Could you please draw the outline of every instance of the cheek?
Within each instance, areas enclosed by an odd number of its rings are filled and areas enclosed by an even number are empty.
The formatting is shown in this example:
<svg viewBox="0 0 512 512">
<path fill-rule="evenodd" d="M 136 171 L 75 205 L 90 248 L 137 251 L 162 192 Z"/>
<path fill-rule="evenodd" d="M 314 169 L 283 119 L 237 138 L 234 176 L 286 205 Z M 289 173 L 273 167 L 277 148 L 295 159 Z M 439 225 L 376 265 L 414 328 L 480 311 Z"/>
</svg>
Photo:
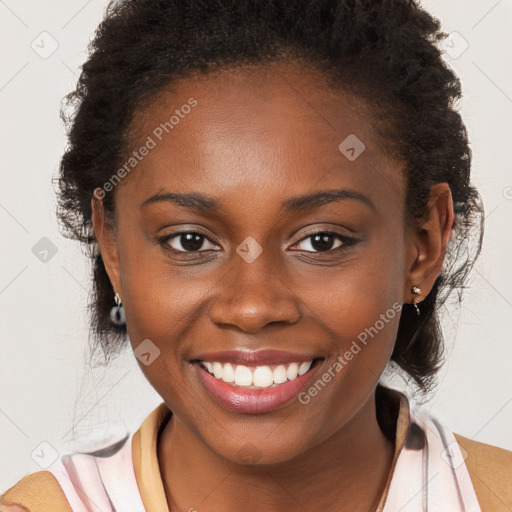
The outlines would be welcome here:
<svg viewBox="0 0 512 512">
<path fill-rule="evenodd" d="M 338 359 L 344 368 L 333 368 L 335 374 L 343 373 L 343 380 L 350 379 L 352 383 L 359 382 L 364 388 L 364 382 L 374 382 L 375 376 L 379 377 L 390 359 L 396 338 L 402 305 L 399 299 L 399 287 L 389 282 L 378 282 L 374 277 L 387 275 L 385 271 L 380 274 L 377 269 L 373 271 L 347 273 L 338 279 L 327 280 L 316 301 L 308 301 L 304 297 L 311 298 L 312 294 L 305 290 L 302 302 L 308 306 L 307 315 L 316 323 L 322 325 L 331 342 L 333 357 Z"/>
<path fill-rule="evenodd" d="M 194 273 L 199 274 L 192 266 L 178 266 L 167 259 L 163 248 L 155 242 L 148 240 L 140 231 L 130 231 L 128 227 L 129 222 L 120 222 L 119 230 L 120 246 L 120 266 L 124 296 L 123 301 L 126 313 L 128 330 L 131 338 L 163 338 L 168 333 L 179 329 L 180 324 L 190 311 L 190 307 L 207 291 L 207 283 L 194 278 Z"/>
<path fill-rule="evenodd" d="M 149 339 L 156 347 L 155 351 L 159 354 L 157 359 L 149 365 L 138 363 L 147 380 L 175 411 L 182 411 L 185 406 L 182 401 L 188 398 L 188 389 L 187 378 L 191 379 L 188 361 L 191 348 L 197 340 L 197 336 L 211 331 L 213 327 L 202 307 L 216 290 L 216 284 L 222 272 L 214 269 L 207 271 L 205 266 L 184 266 L 178 267 L 168 263 L 159 247 L 138 252 L 135 247 L 123 260 L 123 287 L 126 297 L 125 305 L 127 328 L 131 345 L 137 356 L 137 349 L 143 341 Z"/>
<path fill-rule="evenodd" d="M 311 385 L 300 398 L 309 416 L 318 418 L 328 433 L 334 432 L 338 426 L 346 423 L 360 409 L 378 382 L 390 359 L 396 338 L 402 305 L 399 299 L 399 287 L 392 282 L 383 262 L 383 268 L 369 267 L 348 272 L 335 279 L 327 280 L 323 287 L 323 292 L 316 301 L 308 303 L 309 309 L 308 313 L 315 323 L 321 324 L 331 341 L 332 355 L 324 364 L 322 370 Z"/>
<path fill-rule="evenodd" d="M 385 242 L 394 239 L 387 234 L 381 241 L 376 238 L 355 258 L 343 266 L 322 277 L 320 272 L 314 286 L 310 285 L 302 290 L 300 301 L 308 306 L 307 314 L 311 317 L 327 331 L 332 343 L 333 351 L 339 359 L 340 364 L 333 368 L 334 362 L 327 365 L 327 369 L 331 368 L 331 374 L 342 377 L 334 379 L 338 386 L 353 390 L 360 390 L 363 394 L 380 377 L 390 359 L 395 342 L 402 308 L 402 301 L 404 270 L 404 261 L 399 238 L 397 243 Z"/>
<path fill-rule="evenodd" d="M 336 268 L 315 270 L 315 277 L 306 279 L 304 275 L 297 288 L 300 292 L 300 300 L 308 309 L 307 313 L 317 317 L 335 337 L 343 340 L 355 339 L 363 332 L 376 324 L 383 337 L 394 339 L 393 324 L 398 325 L 399 314 L 396 309 L 401 305 L 403 289 L 404 271 L 404 261 L 403 252 L 399 245 L 388 243 L 375 237 L 371 242 L 354 256 L 349 258 Z M 385 325 L 380 321 L 381 317 L 385 317 Z"/>
<path fill-rule="evenodd" d="M 142 258 L 137 265 L 145 268 L 129 274 L 127 290 L 126 294 L 129 302 L 125 305 L 127 320 L 129 327 L 140 336 L 161 338 L 178 335 L 186 326 L 192 322 L 200 320 L 197 316 L 201 306 L 215 290 L 215 285 L 222 273 L 218 270 L 207 271 L 203 270 L 189 271 L 183 268 L 173 268 L 160 260 L 156 262 L 154 260 L 144 267 Z"/>
</svg>

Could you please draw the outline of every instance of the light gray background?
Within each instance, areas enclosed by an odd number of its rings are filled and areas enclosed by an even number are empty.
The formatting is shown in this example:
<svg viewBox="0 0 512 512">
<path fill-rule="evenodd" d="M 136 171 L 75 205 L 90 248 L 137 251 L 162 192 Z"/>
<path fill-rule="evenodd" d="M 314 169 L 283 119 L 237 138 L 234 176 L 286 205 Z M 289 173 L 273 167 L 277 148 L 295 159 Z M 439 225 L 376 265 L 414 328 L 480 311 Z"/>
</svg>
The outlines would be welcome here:
<svg viewBox="0 0 512 512">
<path fill-rule="evenodd" d="M 99 439 L 117 432 L 137 428 L 144 417 L 162 400 L 148 384 L 129 352 L 106 369 L 88 370 L 84 358 L 88 335 L 85 310 L 89 285 L 89 269 L 78 245 L 60 237 L 54 212 L 56 202 L 51 182 L 67 141 L 58 111 L 62 97 L 73 89 L 80 64 L 85 60 L 85 48 L 104 12 L 105 0 L 69 1 L 0 0 L 0 38 L 2 65 L 0 69 L 1 147 L 0 230 L 1 236 L 0 275 L 0 493 L 28 473 L 42 469 L 30 454 L 52 449 L 42 443 L 47 441 L 59 454 L 74 449 L 82 439 Z M 422 4 L 442 21 L 445 32 L 457 31 L 451 52 L 455 57 L 466 40 L 470 47 L 457 58 L 445 56 L 462 80 L 464 97 L 461 111 L 469 131 L 474 157 L 473 180 L 483 196 L 487 217 L 483 253 L 474 270 L 461 312 L 454 310 L 443 321 L 450 358 L 440 374 L 440 384 L 434 398 L 424 405 L 452 430 L 476 440 L 512 449 L 512 271 L 512 228 L 511 122 L 512 116 L 511 38 L 512 4 L 509 0 L 424 0 Z M 44 264 L 31 250 L 45 236 L 56 245 L 57 253 Z M 54 41 L 59 47 L 47 57 Z"/>
</svg>

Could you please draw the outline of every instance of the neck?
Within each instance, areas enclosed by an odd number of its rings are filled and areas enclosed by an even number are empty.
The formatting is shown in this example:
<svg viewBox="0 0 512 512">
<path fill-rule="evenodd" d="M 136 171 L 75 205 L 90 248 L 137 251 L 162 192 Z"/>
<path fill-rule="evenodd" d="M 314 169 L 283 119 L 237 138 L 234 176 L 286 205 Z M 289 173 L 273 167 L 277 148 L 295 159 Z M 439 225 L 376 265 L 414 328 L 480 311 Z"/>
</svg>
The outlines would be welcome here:
<svg viewBox="0 0 512 512">
<path fill-rule="evenodd" d="M 213 452 L 174 415 L 162 431 L 158 443 L 158 459 L 170 512 L 196 509 L 202 512 L 218 511 L 229 512 L 239 511 L 241 503 L 250 503 L 253 512 L 285 511 L 301 509 L 329 511 L 374 512 L 384 490 L 391 467 L 395 445 L 384 436 L 377 421 L 374 393 L 369 400 L 349 422 L 322 443 L 292 459 L 280 463 L 245 466 L 233 463 Z"/>
</svg>

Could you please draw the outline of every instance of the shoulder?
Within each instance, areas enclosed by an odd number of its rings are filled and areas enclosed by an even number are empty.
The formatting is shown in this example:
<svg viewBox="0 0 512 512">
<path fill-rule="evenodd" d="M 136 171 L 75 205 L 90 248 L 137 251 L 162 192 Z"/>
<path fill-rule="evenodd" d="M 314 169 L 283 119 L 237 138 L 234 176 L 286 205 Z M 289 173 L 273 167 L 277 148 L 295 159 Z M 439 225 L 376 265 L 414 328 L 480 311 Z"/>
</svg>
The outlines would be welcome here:
<svg viewBox="0 0 512 512">
<path fill-rule="evenodd" d="M 51 510 L 55 512 L 71 512 L 71 509 L 64 493 L 55 476 L 49 471 L 40 471 L 30 474 L 21 479 L 4 493 L 0 495 L 0 512 L 42 512 L 46 510 Z"/>
<path fill-rule="evenodd" d="M 481 503 L 483 512 L 490 510 L 494 512 L 509 511 L 512 506 L 512 451 L 476 441 L 454 433 L 454 437 L 460 447 L 477 496 Z"/>
<path fill-rule="evenodd" d="M 466 465 L 472 465 L 475 469 L 479 468 L 482 473 L 486 472 L 497 478 L 503 477 L 512 480 L 512 451 L 466 438 L 460 434 L 454 433 L 454 436 L 459 444 L 465 451 L 467 455 L 466 461 Z"/>
<path fill-rule="evenodd" d="M 151 456 L 155 440 L 162 422 L 172 414 L 164 401 L 147 416 L 138 430 L 132 433 L 127 432 L 114 434 L 108 438 L 92 443 L 88 441 L 82 450 L 62 455 L 50 468 L 27 475 L 2 494 L 0 489 L 0 512 L 71 512 L 75 510 L 118 510 L 145 511 L 134 465 L 134 457 L 141 464 L 142 446 L 146 454 L 143 460 Z M 132 447 L 135 440 L 138 450 L 134 455 Z M 87 497 L 94 496 L 94 503 Z"/>
<path fill-rule="evenodd" d="M 71 512 L 76 509 L 85 510 L 97 510 L 87 496 L 96 495 L 95 503 L 103 510 L 110 510 L 109 493 L 113 492 L 118 484 L 118 476 L 124 476 L 122 470 L 126 465 L 130 466 L 131 452 L 128 434 L 121 439 L 109 444 L 101 443 L 89 444 L 93 451 L 79 452 L 63 455 L 48 469 L 28 474 L 0 496 L 0 512 L 46 512 L 50 510 L 54 512 Z"/>
</svg>

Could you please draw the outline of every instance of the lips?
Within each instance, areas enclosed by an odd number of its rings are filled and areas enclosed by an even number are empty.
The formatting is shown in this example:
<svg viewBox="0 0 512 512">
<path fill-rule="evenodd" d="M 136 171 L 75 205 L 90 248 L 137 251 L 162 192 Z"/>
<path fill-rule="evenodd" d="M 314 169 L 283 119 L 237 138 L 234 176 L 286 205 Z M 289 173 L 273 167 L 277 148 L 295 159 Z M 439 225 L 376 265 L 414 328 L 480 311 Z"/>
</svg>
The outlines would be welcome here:
<svg viewBox="0 0 512 512">
<path fill-rule="evenodd" d="M 196 375 L 206 390 L 218 404 L 232 411 L 247 413 L 258 413 L 269 412 L 284 406 L 291 402 L 309 382 L 324 358 L 313 354 L 301 354 L 274 350 L 252 351 L 233 350 L 202 354 L 190 361 L 195 367 Z"/>
</svg>

